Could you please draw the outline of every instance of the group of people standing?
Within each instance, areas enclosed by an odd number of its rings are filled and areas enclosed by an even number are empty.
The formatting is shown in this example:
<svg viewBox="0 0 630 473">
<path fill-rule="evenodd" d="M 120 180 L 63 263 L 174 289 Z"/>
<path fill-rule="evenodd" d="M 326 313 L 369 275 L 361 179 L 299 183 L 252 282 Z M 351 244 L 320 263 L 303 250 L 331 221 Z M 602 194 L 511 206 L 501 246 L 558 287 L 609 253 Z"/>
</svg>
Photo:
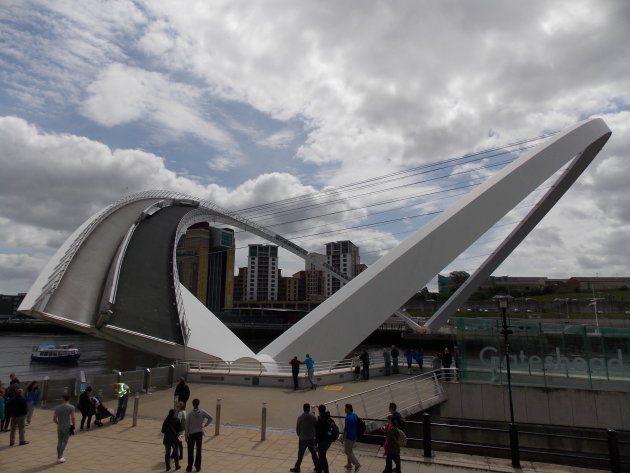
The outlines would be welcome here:
<svg viewBox="0 0 630 473">
<path fill-rule="evenodd" d="M 15 373 L 11 373 L 9 385 L 6 389 L 0 386 L 0 432 L 8 432 L 10 429 L 10 446 L 15 445 L 15 436 L 17 430 L 19 437 L 19 445 L 28 445 L 25 436 L 26 425 L 30 424 L 35 408 L 40 402 L 40 390 L 37 381 L 32 381 L 25 390 L 21 387 L 21 383 Z"/>
<path fill-rule="evenodd" d="M 290 366 L 291 364 L 293 382 L 294 386 L 294 390 L 298 390 L 299 386 L 299 381 L 300 365 L 303 364 L 306 366 L 307 372 L 307 377 L 309 381 L 311 390 L 315 390 L 317 388 L 317 384 L 316 379 L 314 375 L 314 367 L 315 363 L 312 357 L 307 353 L 303 361 L 299 360 L 295 355 L 289 362 Z"/>
<path fill-rule="evenodd" d="M 186 406 L 190 396 L 190 388 L 185 384 L 185 378 L 181 378 L 175 390 L 175 408 L 170 410 L 162 425 L 163 442 L 165 449 L 165 459 L 166 471 L 170 471 L 171 467 L 170 462 L 174 459 L 175 470 L 179 470 L 181 466 L 178 461 L 183 460 L 183 444 L 185 439 L 187 444 L 188 462 L 186 471 L 191 473 L 193 466 L 198 473 L 201 469 L 202 453 L 202 441 L 205 434 L 205 429 L 213 420 L 211 415 L 199 407 L 200 403 L 199 399 L 193 399 L 192 403 L 193 409 L 186 414 Z"/>
<path fill-rule="evenodd" d="M 332 443 L 338 439 L 342 442 L 346 459 L 345 470 L 350 471 L 354 468 L 355 473 L 361 469 L 361 465 L 353 451 L 356 442 L 364 432 L 365 424 L 354 412 L 352 404 L 345 404 L 344 432 L 340 432 L 325 405 L 319 405 L 317 409 L 318 413 L 317 417 L 311 411 L 310 403 L 304 403 L 303 408 L 303 413 L 297 418 L 296 431 L 298 438 L 298 453 L 295 465 L 289 472 L 296 473 L 301 471 L 301 465 L 307 449 L 310 453 L 316 473 L 329 473 L 327 453 Z M 389 406 L 389 414 L 387 423 L 382 429 L 385 435 L 384 451 L 386 460 L 384 473 L 401 472 L 400 457 L 401 433 L 404 429 L 404 421 L 398 412 L 396 404 L 392 402 Z"/>
</svg>

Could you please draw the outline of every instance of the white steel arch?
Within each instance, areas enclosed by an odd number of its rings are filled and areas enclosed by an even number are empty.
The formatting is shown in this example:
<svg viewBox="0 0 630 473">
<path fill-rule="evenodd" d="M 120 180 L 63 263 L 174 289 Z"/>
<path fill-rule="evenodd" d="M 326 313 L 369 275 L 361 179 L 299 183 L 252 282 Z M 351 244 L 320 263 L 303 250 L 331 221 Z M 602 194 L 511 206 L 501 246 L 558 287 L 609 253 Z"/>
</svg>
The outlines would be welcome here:
<svg viewBox="0 0 630 473">
<path fill-rule="evenodd" d="M 319 359 L 336 359 L 344 357 L 350 350 L 357 346 L 421 287 L 427 284 L 434 276 L 496 223 L 501 218 L 562 167 L 575 159 L 570 171 L 561 177 L 561 183 L 568 186 L 584 169 L 609 138 L 611 132 L 602 119 L 597 118 L 580 123 L 558 134 L 523 155 L 462 198 L 359 275 L 266 347 L 258 354 L 261 359 L 285 360 L 296 354 L 309 353 Z M 540 214 L 530 218 L 511 241 L 517 243 L 552 206 L 564 192 L 550 192 L 540 205 Z M 497 262 L 501 262 L 510 252 L 500 250 Z"/>
<path fill-rule="evenodd" d="M 458 302 L 477 287 L 483 280 L 523 239 L 565 192 L 605 144 L 611 133 L 602 119 L 593 119 L 574 126 L 525 154 L 465 196 L 358 276 L 256 355 L 259 360 L 284 362 L 294 355 L 308 352 L 317 359 L 340 359 L 369 335 L 430 279 L 529 194 L 567 163 L 572 162 L 553 187 L 496 251 L 441 310 L 427 323 L 427 329 L 438 326 L 454 311 Z M 111 338 L 134 347 L 175 357 L 183 354 L 173 343 L 136 333 L 108 330 L 107 318 L 95 308 L 106 298 L 105 289 L 114 295 L 109 279 L 112 265 L 122 261 L 121 249 L 132 228 L 146 216 L 177 200 L 185 200 L 196 206 L 179 221 L 173 246 L 183 231 L 193 222 L 214 220 L 246 230 L 270 241 L 344 280 L 338 273 L 310 258 L 306 250 L 258 224 L 208 202 L 181 193 L 166 191 L 146 191 L 129 196 L 113 204 L 89 219 L 67 239 L 42 272 L 20 306 L 19 312 L 53 321 L 93 335 Z M 184 345 L 194 347 L 194 352 L 220 358 L 252 357 L 253 353 L 180 285 L 175 277 L 174 285 Z M 213 331 L 212 336 L 205 339 L 191 334 L 196 331 Z M 82 300 L 76 300 L 76 290 L 81 291 Z"/>
</svg>

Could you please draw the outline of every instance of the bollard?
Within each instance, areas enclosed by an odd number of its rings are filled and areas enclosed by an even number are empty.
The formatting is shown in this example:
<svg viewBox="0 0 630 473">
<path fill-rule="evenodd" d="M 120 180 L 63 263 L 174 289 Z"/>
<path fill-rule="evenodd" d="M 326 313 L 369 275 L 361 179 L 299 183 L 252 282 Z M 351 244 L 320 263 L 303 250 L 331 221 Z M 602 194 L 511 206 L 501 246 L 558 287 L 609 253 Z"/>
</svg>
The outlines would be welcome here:
<svg viewBox="0 0 630 473">
<path fill-rule="evenodd" d="M 612 429 L 607 430 L 608 444 L 609 453 L 610 461 L 610 465 L 611 473 L 621 473 L 621 465 L 618 444 L 618 436 L 616 431 Z"/>
<path fill-rule="evenodd" d="M 172 363 L 169 367 L 169 378 L 168 382 L 169 382 L 171 388 L 173 387 L 175 376 L 175 365 L 173 364 Z"/>
<path fill-rule="evenodd" d="M 216 410 L 215 423 L 215 436 L 218 436 L 220 433 L 220 427 L 221 407 L 221 398 L 217 398 Z"/>
<path fill-rule="evenodd" d="M 266 437 L 266 426 L 267 406 L 266 408 L 267 402 L 263 401 L 262 404 L 262 410 L 261 431 L 261 441 L 264 441 Z"/>
<path fill-rule="evenodd" d="M 520 454 L 518 440 L 518 429 L 516 423 L 510 423 L 509 427 L 510 445 L 512 464 L 513 468 L 521 468 L 520 461 Z"/>
<path fill-rule="evenodd" d="M 151 384 L 151 370 L 148 368 L 145 369 L 144 378 L 144 389 L 146 394 L 149 394 L 149 392 Z"/>
<path fill-rule="evenodd" d="M 136 392 L 134 399 L 134 403 L 133 418 L 132 427 L 135 427 L 137 424 L 137 418 L 139 407 L 140 392 Z"/>
<path fill-rule="evenodd" d="M 43 383 L 41 396 L 42 398 L 42 408 L 46 408 L 46 406 L 48 398 L 49 376 L 45 376 L 44 379 Z"/>
<path fill-rule="evenodd" d="M 423 437 L 424 457 L 430 458 L 432 456 L 431 433 L 431 415 L 428 413 L 424 413 L 422 417 L 423 419 Z"/>
</svg>

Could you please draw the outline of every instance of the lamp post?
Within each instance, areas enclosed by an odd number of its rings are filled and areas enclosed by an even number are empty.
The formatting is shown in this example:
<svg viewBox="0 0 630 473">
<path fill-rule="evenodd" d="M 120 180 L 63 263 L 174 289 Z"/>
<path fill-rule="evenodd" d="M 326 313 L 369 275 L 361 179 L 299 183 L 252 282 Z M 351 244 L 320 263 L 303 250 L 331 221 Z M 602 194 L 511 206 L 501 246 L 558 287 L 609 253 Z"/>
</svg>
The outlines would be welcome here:
<svg viewBox="0 0 630 473">
<path fill-rule="evenodd" d="M 502 314 L 503 328 L 501 332 L 504 336 L 505 344 L 505 353 L 507 374 L 508 386 L 508 392 L 510 411 L 510 422 L 509 426 L 510 444 L 512 464 L 513 468 L 521 468 L 520 461 L 520 456 L 518 444 L 518 430 L 514 418 L 514 412 L 512 392 L 509 347 L 509 335 L 513 333 L 507 323 L 507 312 L 509 301 L 513 297 L 509 296 L 501 295 L 503 296 L 495 296 Z"/>
</svg>

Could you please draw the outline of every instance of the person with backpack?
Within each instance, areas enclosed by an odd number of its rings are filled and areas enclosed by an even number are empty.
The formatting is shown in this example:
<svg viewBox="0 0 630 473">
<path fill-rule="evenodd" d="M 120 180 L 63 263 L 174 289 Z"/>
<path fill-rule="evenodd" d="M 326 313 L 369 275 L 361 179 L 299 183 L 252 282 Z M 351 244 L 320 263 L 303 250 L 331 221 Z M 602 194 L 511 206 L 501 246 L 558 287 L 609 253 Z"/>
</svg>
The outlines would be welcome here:
<svg viewBox="0 0 630 473">
<path fill-rule="evenodd" d="M 345 405 L 345 414 L 346 412 L 344 432 L 342 437 L 344 446 L 344 452 L 347 457 L 347 462 L 345 466 L 345 470 L 351 470 L 354 464 L 355 469 L 355 473 L 358 472 L 361 466 L 353 452 L 353 448 L 359 437 L 359 418 L 353 411 L 353 406 L 349 403 Z"/>
<path fill-rule="evenodd" d="M 394 425 L 394 420 L 391 414 L 388 418 L 388 424 L 385 429 L 386 435 L 385 452 L 386 450 L 386 461 L 384 473 L 393 473 L 391 472 L 401 473 L 400 454 L 401 438 L 404 434 Z M 392 463 L 395 463 L 395 469 L 392 469 Z"/>
<path fill-rule="evenodd" d="M 400 430 L 405 431 L 406 429 L 406 423 L 399 412 L 397 412 L 397 407 L 396 403 L 392 402 L 389 405 L 389 409 L 390 415 L 393 419 L 394 426 Z"/>
<path fill-rule="evenodd" d="M 331 444 L 339 438 L 339 429 L 334 421 L 331 417 L 329 411 L 326 411 L 326 406 L 322 404 L 318 406 L 319 415 L 316 424 L 316 434 L 317 450 L 319 462 L 316 468 L 316 473 L 329 473 L 329 467 L 326 454 Z"/>
</svg>

